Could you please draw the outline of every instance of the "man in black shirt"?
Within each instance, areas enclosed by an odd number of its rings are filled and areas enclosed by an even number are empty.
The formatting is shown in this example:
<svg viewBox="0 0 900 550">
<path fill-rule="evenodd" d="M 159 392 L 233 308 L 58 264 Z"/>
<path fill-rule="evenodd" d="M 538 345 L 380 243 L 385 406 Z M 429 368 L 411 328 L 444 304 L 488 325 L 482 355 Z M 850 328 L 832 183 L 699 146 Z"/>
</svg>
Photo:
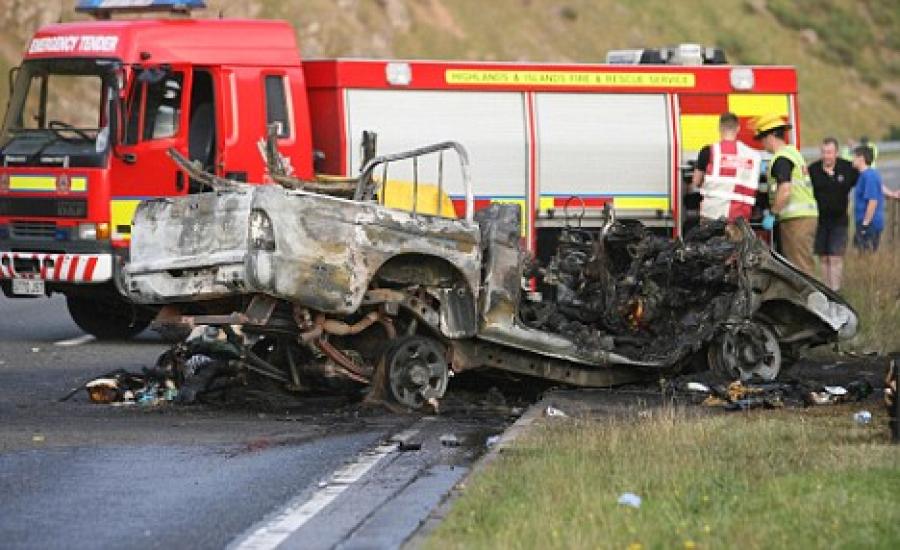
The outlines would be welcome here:
<svg viewBox="0 0 900 550">
<path fill-rule="evenodd" d="M 820 259 L 822 265 L 824 282 L 835 291 L 839 290 L 842 282 L 843 256 L 845 252 L 848 239 L 848 205 L 849 193 L 856 183 L 859 173 L 847 160 L 839 157 L 839 144 L 835 138 L 829 137 L 824 139 L 821 145 L 821 159 L 809 165 L 809 173 L 819 211 L 819 216 L 813 251 Z"/>
</svg>

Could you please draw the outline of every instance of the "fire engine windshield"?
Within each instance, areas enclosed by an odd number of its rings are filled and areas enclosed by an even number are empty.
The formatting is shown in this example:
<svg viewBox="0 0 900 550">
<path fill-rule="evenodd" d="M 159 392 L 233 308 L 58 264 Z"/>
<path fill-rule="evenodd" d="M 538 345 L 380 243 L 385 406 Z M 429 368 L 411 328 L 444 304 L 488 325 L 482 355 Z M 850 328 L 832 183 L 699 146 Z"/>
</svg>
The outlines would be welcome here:
<svg viewBox="0 0 900 550">
<path fill-rule="evenodd" d="M 112 104 L 115 97 L 115 61 L 88 59 L 81 60 L 65 59 L 27 60 L 18 71 L 0 141 L 0 152 L 7 157 L 20 157 L 28 164 L 41 164 L 43 159 L 65 158 L 70 165 L 97 165 L 105 156 L 110 144 L 110 113 L 114 112 Z"/>
</svg>

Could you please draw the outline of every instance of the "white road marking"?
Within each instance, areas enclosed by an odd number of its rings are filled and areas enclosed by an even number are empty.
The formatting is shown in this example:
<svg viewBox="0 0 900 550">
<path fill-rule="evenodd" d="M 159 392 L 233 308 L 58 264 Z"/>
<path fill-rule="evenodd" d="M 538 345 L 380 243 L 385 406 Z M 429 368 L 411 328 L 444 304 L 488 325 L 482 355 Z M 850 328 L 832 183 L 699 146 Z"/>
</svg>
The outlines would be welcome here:
<svg viewBox="0 0 900 550">
<path fill-rule="evenodd" d="M 97 339 L 92 335 L 87 334 L 74 338 L 55 342 L 54 345 L 64 347 L 69 347 L 76 346 L 91 342 Z"/>
<path fill-rule="evenodd" d="M 356 461 L 346 465 L 334 472 L 326 483 L 307 500 L 289 503 L 269 520 L 238 542 L 228 546 L 236 550 L 270 550 L 275 548 L 330 504 L 351 485 L 359 480 L 380 461 L 397 449 L 397 444 L 393 442 L 379 445 L 360 454 Z M 410 437 L 419 430 L 406 430 L 403 435 Z"/>
</svg>

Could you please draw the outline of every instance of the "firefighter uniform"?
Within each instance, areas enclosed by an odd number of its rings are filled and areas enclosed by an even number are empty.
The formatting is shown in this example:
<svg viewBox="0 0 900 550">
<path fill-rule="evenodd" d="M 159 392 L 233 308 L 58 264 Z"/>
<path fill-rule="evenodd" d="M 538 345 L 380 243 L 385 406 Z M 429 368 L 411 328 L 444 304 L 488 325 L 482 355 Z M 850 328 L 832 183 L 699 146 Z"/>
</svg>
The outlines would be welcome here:
<svg viewBox="0 0 900 550">
<path fill-rule="evenodd" d="M 768 188 L 770 204 L 774 204 L 777 191 L 778 182 L 773 170 L 778 159 L 785 158 L 792 163 L 790 194 L 787 203 L 777 215 L 779 226 L 779 233 L 784 255 L 793 263 L 808 274 L 814 274 L 814 262 L 813 253 L 815 233 L 818 220 L 818 209 L 805 161 L 799 151 L 793 145 L 785 145 L 772 157 L 768 173 Z"/>
<path fill-rule="evenodd" d="M 731 222 L 740 217 L 749 220 L 756 200 L 759 178 L 761 158 L 758 152 L 737 140 L 723 140 L 710 146 L 710 156 L 702 186 L 699 190 L 703 197 L 700 207 L 700 214 L 703 219 L 717 220 L 723 218 Z"/>
<path fill-rule="evenodd" d="M 779 212 L 772 212 L 777 216 L 779 236 L 783 253 L 787 259 L 800 269 L 810 275 L 814 275 L 815 265 L 813 255 L 814 241 L 818 218 L 818 208 L 805 160 L 795 146 L 787 144 L 782 140 L 772 137 L 769 145 L 777 144 L 777 150 L 768 149 L 774 154 L 769 163 L 767 178 L 770 205 L 775 205 L 779 181 L 787 179 L 780 173 L 787 170 L 786 163 L 790 163 L 790 191 L 786 201 Z M 753 122 L 758 139 L 780 129 L 790 129 L 790 125 L 777 115 L 766 115 L 758 118 Z"/>
</svg>

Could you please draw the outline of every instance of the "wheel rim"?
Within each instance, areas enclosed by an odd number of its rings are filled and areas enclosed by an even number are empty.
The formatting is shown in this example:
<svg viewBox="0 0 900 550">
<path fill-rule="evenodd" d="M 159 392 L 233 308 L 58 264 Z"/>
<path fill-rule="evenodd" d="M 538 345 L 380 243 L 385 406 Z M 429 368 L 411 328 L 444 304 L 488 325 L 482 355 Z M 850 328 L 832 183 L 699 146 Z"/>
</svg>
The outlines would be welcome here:
<svg viewBox="0 0 900 550">
<path fill-rule="evenodd" d="M 444 395 L 448 381 L 448 367 L 443 350 L 438 344 L 426 338 L 414 337 L 399 343 L 388 356 L 389 378 L 391 393 L 398 402 L 409 407 L 419 407 L 430 399 L 439 399 Z"/>
<path fill-rule="evenodd" d="M 756 326 L 734 332 L 721 335 L 710 348 L 709 355 L 710 367 L 728 378 L 738 378 L 743 381 L 755 380 L 774 381 L 780 373 L 782 364 L 782 354 L 777 337 L 772 329 L 764 325 Z"/>
</svg>

